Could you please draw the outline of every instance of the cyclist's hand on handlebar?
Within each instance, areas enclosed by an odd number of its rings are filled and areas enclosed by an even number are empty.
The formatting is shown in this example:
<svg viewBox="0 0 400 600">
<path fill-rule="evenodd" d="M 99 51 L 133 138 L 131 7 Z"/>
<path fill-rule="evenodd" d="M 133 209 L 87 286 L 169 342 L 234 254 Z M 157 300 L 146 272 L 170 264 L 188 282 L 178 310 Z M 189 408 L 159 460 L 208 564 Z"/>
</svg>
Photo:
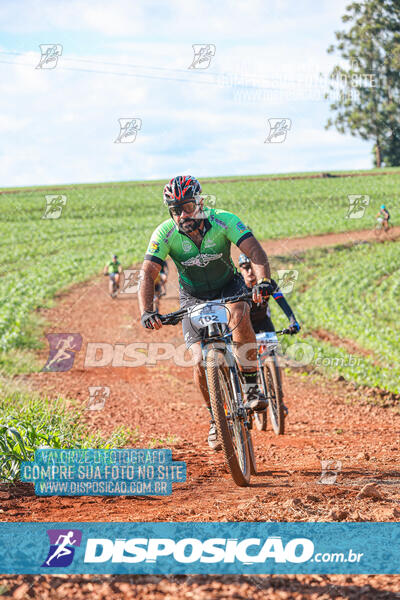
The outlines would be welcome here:
<svg viewBox="0 0 400 600">
<path fill-rule="evenodd" d="M 161 328 L 162 327 L 162 323 L 158 311 L 145 311 L 142 313 L 141 320 L 142 326 L 148 329 L 153 329 L 157 330 Z"/>
<path fill-rule="evenodd" d="M 182 320 L 181 317 L 165 317 L 161 319 L 162 323 L 164 323 L 168 325 L 176 325 Z"/>
<path fill-rule="evenodd" d="M 267 278 L 263 278 L 258 280 L 256 285 L 252 288 L 252 298 L 255 303 L 266 303 L 270 295 L 274 292 L 276 287 L 276 283 L 272 280 Z"/>
<path fill-rule="evenodd" d="M 291 318 L 289 322 L 289 327 L 287 330 L 290 335 L 294 335 L 298 333 L 300 330 L 300 325 L 296 320 L 295 318 Z"/>
</svg>

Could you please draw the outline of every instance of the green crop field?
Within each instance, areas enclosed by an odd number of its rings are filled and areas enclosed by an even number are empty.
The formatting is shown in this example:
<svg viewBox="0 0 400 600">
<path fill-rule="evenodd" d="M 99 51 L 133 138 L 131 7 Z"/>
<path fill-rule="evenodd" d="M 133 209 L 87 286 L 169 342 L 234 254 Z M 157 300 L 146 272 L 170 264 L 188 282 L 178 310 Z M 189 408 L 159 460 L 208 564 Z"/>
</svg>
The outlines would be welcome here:
<svg viewBox="0 0 400 600">
<path fill-rule="evenodd" d="M 298 270 L 298 277 L 291 294 L 287 296 L 303 326 L 301 338 L 290 340 L 294 343 L 305 342 L 305 353 L 299 345 L 299 360 L 311 358 L 310 364 L 330 374 L 339 374 L 349 380 L 365 385 L 376 387 L 396 393 L 400 393 L 400 346 L 398 340 L 400 336 L 400 325 L 398 317 L 398 308 L 400 301 L 400 242 L 387 242 L 376 244 L 358 244 L 349 248 L 341 247 L 318 249 L 306 252 L 296 260 L 274 259 L 274 265 L 281 268 Z M 312 333 L 321 330 L 334 333 L 338 341 L 334 344 L 311 337 Z M 350 353 L 344 340 L 354 341 Z M 284 325 L 284 317 L 279 316 L 279 324 Z M 276 307 L 273 314 L 278 316 L 280 310 Z"/>
<path fill-rule="evenodd" d="M 127 183 L 67 186 L 61 189 L 36 189 L 0 194 L 0 371 L 7 375 L 39 369 L 34 352 L 43 338 L 40 320 L 35 310 L 49 304 L 57 292 L 100 273 L 111 253 L 117 252 L 125 268 L 142 260 L 151 231 L 169 215 L 162 203 L 162 182 Z M 297 258 L 273 257 L 273 267 L 298 270 L 298 279 L 289 298 L 303 327 L 301 336 L 288 340 L 290 344 L 306 345 L 310 363 L 329 374 L 337 373 L 362 385 L 376 386 L 394 392 L 399 392 L 400 356 L 398 324 L 400 243 L 388 243 L 309 251 Z M 253 230 L 260 239 L 299 236 L 373 227 L 375 213 L 382 201 L 389 206 L 395 223 L 399 173 L 395 171 L 389 175 L 267 181 L 239 178 L 234 181 L 204 181 L 204 193 L 213 195 L 213 205 L 237 213 Z M 71 440 L 76 444 L 123 445 L 133 432 L 116 430 L 110 440 L 95 439 L 83 424 L 76 430 L 81 415 L 70 416 L 62 400 L 59 405 L 19 388 L 10 394 L 10 379 L 0 379 L 0 445 L 3 452 L 2 477 L 11 480 L 17 477 L 20 461 L 29 457 L 37 446 L 44 443 L 53 447 L 68 447 Z M 349 194 L 369 195 L 370 201 L 362 219 L 346 219 Z M 62 194 L 67 198 L 59 218 L 44 218 L 46 194 Z M 345 344 L 330 344 L 311 335 L 321 329 L 335 334 L 340 339 L 356 340 L 360 352 L 350 354 Z M 274 306 L 274 317 L 277 326 L 285 326 L 285 319 Z"/>
<path fill-rule="evenodd" d="M 141 260 L 151 232 L 168 214 L 162 203 L 162 183 L 157 182 L 149 184 L 131 183 L 71 186 L 55 190 L 21 190 L 17 193 L 0 195 L 1 213 L 0 223 L 1 245 L 0 272 L 0 363 L 7 371 L 10 367 L 10 353 L 36 347 L 38 336 L 32 324 L 31 316 L 37 308 L 44 305 L 61 289 L 99 273 L 112 252 L 118 252 L 123 265 L 127 267 Z M 383 202 L 393 207 L 392 214 L 396 223 L 395 205 L 399 179 L 398 170 L 389 175 L 270 181 L 255 181 L 238 178 L 234 181 L 204 182 L 204 193 L 215 195 L 215 206 L 236 212 L 253 230 L 260 239 L 296 236 L 373 227 L 376 209 Z M 362 219 L 347 219 L 348 194 L 366 194 L 370 196 L 370 203 Z M 46 194 L 64 194 L 67 199 L 60 218 L 43 218 Z M 31 367 L 19 353 L 19 359 L 13 368 L 23 370 Z"/>
</svg>

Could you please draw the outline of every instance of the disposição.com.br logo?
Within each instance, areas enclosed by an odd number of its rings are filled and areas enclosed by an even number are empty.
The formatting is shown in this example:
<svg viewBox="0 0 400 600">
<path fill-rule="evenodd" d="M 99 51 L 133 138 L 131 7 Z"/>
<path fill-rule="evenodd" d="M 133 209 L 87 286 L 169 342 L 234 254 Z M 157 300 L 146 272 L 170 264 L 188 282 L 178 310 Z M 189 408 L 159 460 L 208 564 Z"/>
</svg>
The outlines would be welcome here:
<svg viewBox="0 0 400 600">
<path fill-rule="evenodd" d="M 80 546 L 82 538 L 82 531 L 77 529 L 49 529 L 47 533 L 50 545 L 47 557 L 41 567 L 66 567 L 72 564 L 75 552 L 75 547 Z"/>
</svg>

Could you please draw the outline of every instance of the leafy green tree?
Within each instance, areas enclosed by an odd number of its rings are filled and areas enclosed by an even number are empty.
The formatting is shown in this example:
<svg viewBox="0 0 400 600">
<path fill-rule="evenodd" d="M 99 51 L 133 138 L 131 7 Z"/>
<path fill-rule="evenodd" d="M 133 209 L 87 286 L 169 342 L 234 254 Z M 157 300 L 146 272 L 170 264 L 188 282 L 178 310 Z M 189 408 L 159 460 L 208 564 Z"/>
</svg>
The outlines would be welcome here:
<svg viewBox="0 0 400 600">
<path fill-rule="evenodd" d="M 381 155 L 384 166 L 400 166 L 400 128 L 396 128 L 395 125 L 392 131 L 391 129 L 388 136 L 383 138 L 381 142 Z M 377 166 L 376 153 L 376 144 L 374 144 L 373 149 L 373 161 L 375 166 Z"/>
<path fill-rule="evenodd" d="M 330 75 L 332 82 L 326 97 L 333 100 L 329 108 L 337 114 L 328 120 L 326 128 L 335 127 L 342 134 L 348 133 L 374 142 L 375 165 L 380 168 L 382 164 L 400 165 L 400 0 L 366 0 L 362 2 L 353 2 L 346 7 L 346 13 L 342 17 L 342 22 L 351 24 L 348 30 L 335 32 L 337 43 L 328 48 L 328 53 L 339 52 L 346 66 L 336 64 Z"/>
</svg>

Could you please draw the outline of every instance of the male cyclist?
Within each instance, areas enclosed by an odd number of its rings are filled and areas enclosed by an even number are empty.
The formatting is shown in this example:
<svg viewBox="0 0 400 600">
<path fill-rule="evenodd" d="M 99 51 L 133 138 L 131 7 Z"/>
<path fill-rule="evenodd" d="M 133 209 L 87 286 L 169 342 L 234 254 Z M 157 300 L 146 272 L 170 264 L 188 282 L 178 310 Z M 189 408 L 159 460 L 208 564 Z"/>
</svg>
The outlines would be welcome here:
<svg viewBox="0 0 400 600">
<path fill-rule="evenodd" d="M 263 249 L 247 226 L 243 224 L 237 216 L 224 210 L 204 208 L 200 183 L 192 176 L 177 176 L 164 186 L 164 202 L 168 206 L 171 218 L 163 222 L 153 233 L 143 262 L 143 276 L 139 291 L 139 304 L 144 328 L 159 330 L 162 326 L 159 314 L 153 308 L 154 284 L 163 262 L 169 254 L 178 269 L 181 307 L 187 307 L 209 300 L 248 293 L 242 277 L 237 272 L 230 255 L 231 242 L 235 244 L 252 259 L 257 282 L 252 290 L 254 302 L 264 302 L 273 291 L 268 260 Z M 228 304 L 233 340 L 237 351 L 243 344 L 249 344 L 246 358 L 251 365 L 241 369 L 244 377 L 245 407 L 260 412 L 266 408 L 267 402 L 257 383 L 256 356 L 256 339 L 250 320 L 249 300 Z M 194 378 L 208 407 L 210 407 L 204 368 L 201 362 L 201 330 L 196 330 L 187 316 L 182 322 L 185 341 L 195 358 Z M 219 448 L 215 424 L 211 414 L 211 421 L 208 442 L 213 449 Z"/>
<path fill-rule="evenodd" d="M 252 302 L 250 315 L 251 323 L 256 334 L 264 331 L 271 332 L 276 331 L 270 317 L 270 308 L 268 302 L 266 306 Z M 275 281 L 271 280 L 275 288 L 272 295 L 289 320 L 289 331 L 291 335 L 299 333 L 300 327 L 291 308 L 287 302 Z M 244 253 L 240 254 L 238 264 L 248 290 L 251 291 L 257 280 L 252 267 L 251 261 Z"/>
<path fill-rule="evenodd" d="M 166 261 L 163 261 L 160 272 L 154 282 L 155 286 L 154 303 L 154 310 L 158 312 L 160 305 L 160 298 L 166 294 L 166 284 L 168 276 L 168 267 Z"/>
<path fill-rule="evenodd" d="M 390 214 L 388 210 L 385 206 L 386 205 L 381 205 L 381 206 L 376 218 L 378 219 L 378 218 L 382 219 L 382 222 L 384 230 L 387 231 L 389 227 Z"/>
<path fill-rule="evenodd" d="M 122 267 L 118 259 L 117 255 L 114 254 L 111 261 L 106 264 L 103 271 L 105 276 L 108 275 L 109 277 L 109 292 L 112 298 L 114 293 L 113 288 L 113 283 L 115 280 L 116 289 L 120 288 L 119 287 L 120 275 L 122 272 Z"/>
</svg>

